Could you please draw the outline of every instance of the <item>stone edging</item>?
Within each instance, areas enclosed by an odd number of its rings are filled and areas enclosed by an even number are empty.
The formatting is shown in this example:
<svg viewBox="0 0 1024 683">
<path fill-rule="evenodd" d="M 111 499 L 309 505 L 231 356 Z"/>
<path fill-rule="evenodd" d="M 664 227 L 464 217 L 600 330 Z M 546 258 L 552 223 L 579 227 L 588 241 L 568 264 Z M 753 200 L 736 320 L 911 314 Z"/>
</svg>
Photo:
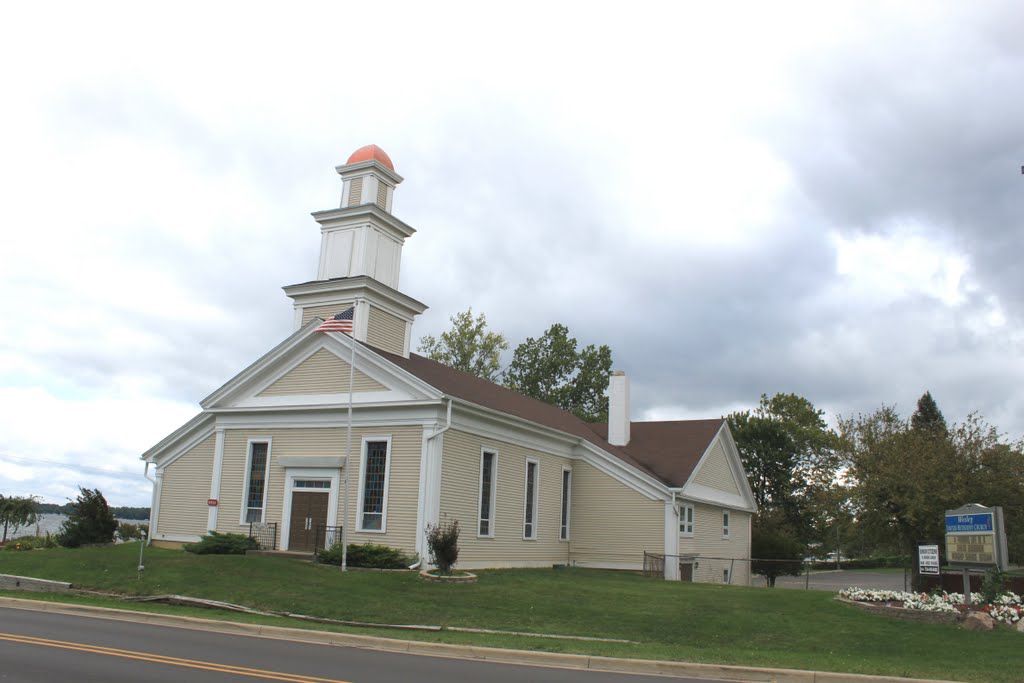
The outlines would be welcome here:
<svg viewBox="0 0 1024 683">
<path fill-rule="evenodd" d="M 477 575 L 467 572 L 463 572 L 458 575 L 443 575 L 431 573 L 429 570 L 421 570 L 419 573 L 420 578 L 428 581 L 448 583 L 475 583 L 478 579 Z"/>
<path fill-rule="evenodd" d="M 855 607 L 869 613 L 914 622 L 937 624 L 955 624 L 962 620 L 961 615 L 948 613 L 924 611 L 892 606 L 883 604 L 851 600 L 837 595 L 835 600 Z"/>
</svg>

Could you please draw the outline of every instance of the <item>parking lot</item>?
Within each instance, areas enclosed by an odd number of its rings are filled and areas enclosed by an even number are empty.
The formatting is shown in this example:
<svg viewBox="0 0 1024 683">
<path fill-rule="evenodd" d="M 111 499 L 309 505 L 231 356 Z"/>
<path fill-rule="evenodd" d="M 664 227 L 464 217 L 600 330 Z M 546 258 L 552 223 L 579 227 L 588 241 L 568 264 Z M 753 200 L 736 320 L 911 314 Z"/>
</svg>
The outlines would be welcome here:
<svg viewBox="0 0 1024 683">
<path fill-rule="evenodd" d="M 848 587 L 857 587 L 871 589 L 896 590 L 909 590 L 909 577 L 905 580 L 903 571 L 837 570 L 823 570 L 797 576 L 778 577 L 775 587 L 786 588 L 819 590 L 835 592 Z M 764 581 L 761 577 L 754 577 L 753 585 L 763 585 Z"/>
</svg>

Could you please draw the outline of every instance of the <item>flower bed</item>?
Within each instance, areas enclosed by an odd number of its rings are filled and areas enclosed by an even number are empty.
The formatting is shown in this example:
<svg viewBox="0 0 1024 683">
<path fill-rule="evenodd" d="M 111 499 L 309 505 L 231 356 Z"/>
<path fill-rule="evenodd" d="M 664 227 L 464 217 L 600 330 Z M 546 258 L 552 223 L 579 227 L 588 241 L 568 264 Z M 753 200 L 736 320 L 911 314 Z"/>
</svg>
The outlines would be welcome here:
<svg viewBox="0 0 1024 683">
<path fill-rule="evenodd" d="M 912 593 L 897 591 L 863 589 L 852 587 L 839 592 L 840 597 L 857 602 L 879 604 L 905 609 L 959 615 L 963 615 L 967 610 L 962 593 Z M 991 603 L 985 605 L 982 594 L 971 592 L 971 609 L 989 614 L 995 621 L 1010 625 L 1015 624 L 1024 617 L 1024 603 L 1018 594 L 1010 592 L 1004 593 Z"/>
</svg>

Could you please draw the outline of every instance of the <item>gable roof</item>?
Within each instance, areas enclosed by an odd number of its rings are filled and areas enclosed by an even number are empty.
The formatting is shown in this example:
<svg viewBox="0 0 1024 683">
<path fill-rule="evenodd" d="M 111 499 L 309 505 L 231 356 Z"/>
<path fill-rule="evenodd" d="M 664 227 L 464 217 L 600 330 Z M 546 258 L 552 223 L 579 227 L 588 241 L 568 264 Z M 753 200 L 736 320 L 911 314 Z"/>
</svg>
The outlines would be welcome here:
<svg viewBox="0 0 1024 683">
<path fill-rule="evenodd" d="M 413 353 L 407 358 L 369 346 L 379 355 L 447 395 L 514 416 L 579 437 L 671 487 L 682 487 L 722 426 L 723 419 L 664 422 L 632 422 L 630 445 L 618 448 L 607 441 L 607 425 L 587 423 L 568 411 Z"/>
<path fill-rule="evenodd" d="M 621 449 L 643 463 L 656 476 L 671 487 L 678 488 L 685 485 L 704 454 L 721 429 L 725 418 L 697 420 L 645 422 L 630 422 L 630 443 Z M 603 439 L 607 438 L 608 426 L 601 422 L 587 425 Z"/>
</svg>

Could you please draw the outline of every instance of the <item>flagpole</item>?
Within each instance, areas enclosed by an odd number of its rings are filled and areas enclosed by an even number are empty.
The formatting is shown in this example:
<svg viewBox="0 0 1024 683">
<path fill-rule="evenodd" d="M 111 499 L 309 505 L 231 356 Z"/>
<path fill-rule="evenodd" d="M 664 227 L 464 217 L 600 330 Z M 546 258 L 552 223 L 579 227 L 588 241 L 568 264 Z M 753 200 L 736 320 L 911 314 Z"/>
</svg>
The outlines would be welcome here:
<svg viewBox="0 0 1024 683">
<path fill-rule="evenodd" d="M 349 521 L 349 458 L 351 453 L 352 439 L 353 401 L 354 389 L 354 367 L 356 342 L 354 336 L 354 325 L 350 337 L 350 344 L 351 350 L 350 363 L 347 438 L 346 450 L 344 460 L 344 500 L 343 505 L 344 509 L 342 529 L 342 571 L 347 572 L 347 541 Z"/>
</svg>

